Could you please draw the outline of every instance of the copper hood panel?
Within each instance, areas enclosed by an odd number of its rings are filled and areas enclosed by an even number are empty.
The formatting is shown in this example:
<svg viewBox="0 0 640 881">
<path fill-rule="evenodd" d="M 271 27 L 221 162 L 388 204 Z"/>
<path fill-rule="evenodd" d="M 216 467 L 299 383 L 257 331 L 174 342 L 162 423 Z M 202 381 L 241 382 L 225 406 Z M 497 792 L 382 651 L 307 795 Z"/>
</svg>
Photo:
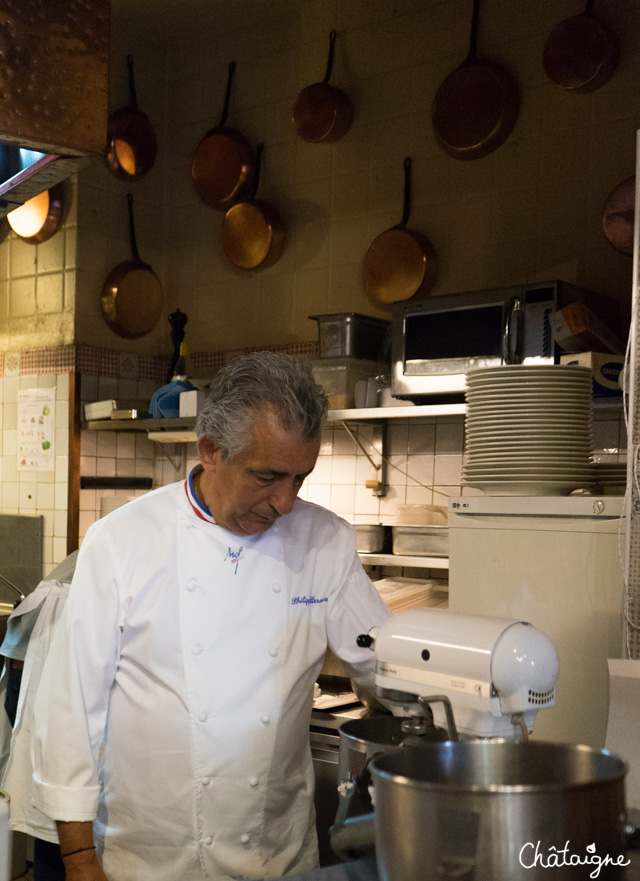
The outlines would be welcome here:
<svg viewBox="0 0 640 881">
<path fill-rule="evenodd" d="M 0 156 L 0 216 L 40 192 L 72 174 L 95 157 L 104 153 L 106 147 L 110 0 L 0 0 L 0 144 L 5 148 Z M 39 152 L 44 155 L 25 169 L 20 166 L 20 147 Z"/>
</svg>

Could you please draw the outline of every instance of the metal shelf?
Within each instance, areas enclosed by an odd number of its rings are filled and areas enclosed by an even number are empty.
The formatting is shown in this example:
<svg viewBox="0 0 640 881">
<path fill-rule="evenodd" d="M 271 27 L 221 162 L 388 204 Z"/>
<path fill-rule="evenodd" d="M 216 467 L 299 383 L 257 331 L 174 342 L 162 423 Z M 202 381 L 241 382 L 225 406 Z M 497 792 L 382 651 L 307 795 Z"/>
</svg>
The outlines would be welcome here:
<svg viewBox="0 0 640 881">
<path fill-rule="evenodd" d="M 82 423 L 81 428 L 86 430 L 105 431 L 136 431 L 141 432 L 158 431 L 193 430 L 196 422 L 196 417 L 179 417 L 175 418 L 159 418 L 125 419 L 121 420 L 111 419 L 90 420 Z"/>
<path fill-rule="evenodd" d="M 397 406 L 370 408 L 357 408 L 337 410 L 330 410 L 328 414 L 328 421 L 358 421 L 385 420 L 390 419 L 453 415 L 464 415 L 466 408 L 466 403 L 453 403 L 451 404 L 431 404 L 411 406 Z"/>
<path fill-rule="evenodd" d="M 428 568 L 449 569 L 449 557 L 433 557 L 402 555 L 378 553 L 360 553 L 359 556 L 363 564 L 368 565 L 398 566 L 403 567 Z"/>
</svg>

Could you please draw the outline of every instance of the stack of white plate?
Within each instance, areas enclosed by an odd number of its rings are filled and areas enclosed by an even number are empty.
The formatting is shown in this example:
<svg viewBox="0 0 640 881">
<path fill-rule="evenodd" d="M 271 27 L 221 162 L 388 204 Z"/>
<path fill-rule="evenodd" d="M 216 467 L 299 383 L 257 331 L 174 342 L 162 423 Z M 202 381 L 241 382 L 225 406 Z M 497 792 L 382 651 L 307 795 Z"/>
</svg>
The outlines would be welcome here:
<svg viewBox="0 0 640 881">
<path fill-rule="evenodd" d="M 626 463 L 596 463 L 594 467 L 595 471 L 595 477 L 597 485 L 609 494 L 619 493 L 623 493 L 626 487 L 627 475 L 627 467 Z"/>
<path fill-rule="evenodd" d="M 505 365 L 471 371 L 466 375 L 466 445 L 462 478 L 465 485 L 477 488 L 490 495 L 565 495 L 577 489 L 588 489 L 596 485 L 592 458 L 593 443 L 592 424 L 592 374 L 589 368 L 560 365 Z"/>
</svg>

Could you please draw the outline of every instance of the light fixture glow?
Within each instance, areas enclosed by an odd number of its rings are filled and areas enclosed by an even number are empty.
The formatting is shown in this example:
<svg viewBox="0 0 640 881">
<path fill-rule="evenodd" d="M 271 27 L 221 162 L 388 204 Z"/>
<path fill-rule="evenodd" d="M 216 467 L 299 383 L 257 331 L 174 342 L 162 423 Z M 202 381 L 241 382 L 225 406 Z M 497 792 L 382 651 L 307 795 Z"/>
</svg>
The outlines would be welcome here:
<svg viewBox="0 0 640 881">
<path fill-rule="evenodd" d="M 26 238 L 29 238 L 37 234 L 43 226 L 47 218 L 49 211 L 50 199 L 48 189 L 29 200 L 23 205 L 8 213 L 7 218 L 12 229 L 19 235 Z"/>
</svg>

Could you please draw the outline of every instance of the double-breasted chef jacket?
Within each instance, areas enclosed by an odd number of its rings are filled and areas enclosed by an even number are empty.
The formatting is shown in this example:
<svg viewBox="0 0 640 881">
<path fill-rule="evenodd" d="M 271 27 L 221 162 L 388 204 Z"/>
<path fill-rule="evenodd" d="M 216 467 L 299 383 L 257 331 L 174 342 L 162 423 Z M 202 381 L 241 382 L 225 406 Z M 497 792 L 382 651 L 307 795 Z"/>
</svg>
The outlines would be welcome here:
<svg viewBox="0 0 640 881">
<path fill-rule="evenodd" d="M 34 805 L 56 821 L 94 821 L 94 835 L 104 872 L 115 881 L 194 881 L 230 875 L 260 878 L 305 871 L 318 865 L 313 798 L 314 779 L 308 732 L 313 687 L 328 646 L 344 662 L 348 675 L 372 689 L 375 656 L 356 644 L 356 636 L 385 621 L 390 613 L 362 568 L 356 552 L 353 527 L 329 511 L 300 499 L 262 535 L 238 536 L 217 525 L 195 499 L 190 478 L 144 495 L 93 524 L 82 545 L 69 597 L 49 653 L 34 706 Z"/>
</svg>

